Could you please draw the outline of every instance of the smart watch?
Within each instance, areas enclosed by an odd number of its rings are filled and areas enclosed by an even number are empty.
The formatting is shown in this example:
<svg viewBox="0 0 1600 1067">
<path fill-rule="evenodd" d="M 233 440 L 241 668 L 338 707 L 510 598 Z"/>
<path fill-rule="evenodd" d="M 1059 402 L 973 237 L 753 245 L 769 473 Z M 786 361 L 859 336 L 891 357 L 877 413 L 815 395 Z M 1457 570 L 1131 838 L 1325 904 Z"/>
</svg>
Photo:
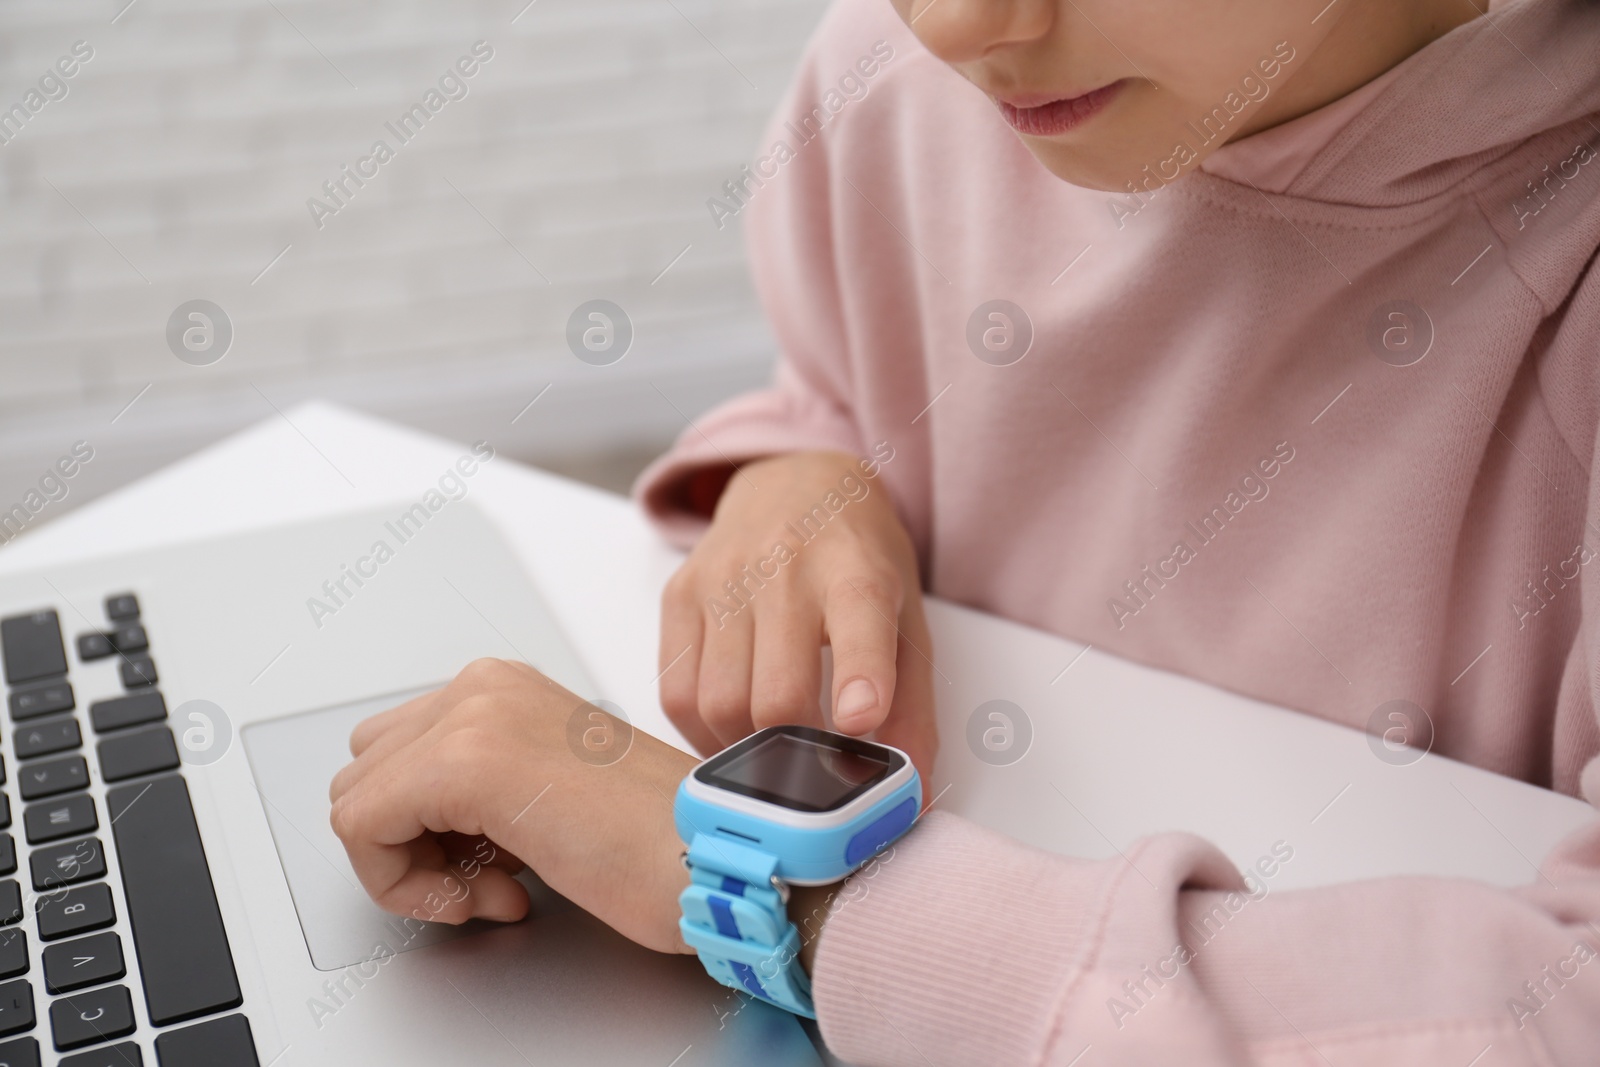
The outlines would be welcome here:
<svg viewBox="0 0 1600 1067">
<path fill-rule="evenodd" d="M 888 746 L 806 726 L 788 725 L 763 729 L 699 765 L 680 784 L 674 806 L 676 829 L 688 847 L 684 859 L 692 880 L 681 896 L 680 930 L 713 979 L 803 1017 L 815 1018 L 809 979 L 799 963 L 800 934 L 787 913 L 788 885 L 828 885 L 860 868 L 910 828 L 921 809 L 921 782 L 906 753 Z"/>
</svg>

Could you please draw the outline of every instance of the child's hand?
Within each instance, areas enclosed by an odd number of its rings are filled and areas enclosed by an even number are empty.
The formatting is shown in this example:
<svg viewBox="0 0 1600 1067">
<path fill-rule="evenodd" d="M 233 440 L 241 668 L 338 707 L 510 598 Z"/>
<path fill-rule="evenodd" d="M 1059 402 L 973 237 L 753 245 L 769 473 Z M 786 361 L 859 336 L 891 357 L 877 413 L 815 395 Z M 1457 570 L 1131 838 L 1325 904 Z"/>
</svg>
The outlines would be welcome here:
<svg viewBox="0 0 1600 1067">
<path fill-rule="evenodd" d="M 333 778 L 331 823 L 364 887 L 380 906 L 397 914 L 452 923 L 475 917 L 512 921 L 527 914 L 529 896 L 512 875 L 526 864 L 554 889 L 635 941 L 657 951 L 688 952 L 678 933 L 678 895 L 688 883 L 672 813 L 675 790 L 696 759 L 606 716 L 630 746 L 615 761 L 601 766 L 568 729 L 575 712 L 579 714 L 578 737 L 603 713 L 524 664 L 486 659 L 469 664 L 448 686 L 364 721 L 351 736 L 354 761 Z"/>
<path fill-rule="evenodd" d="M 878 739 L 906 750 L 926 780 L 938 749 L 931 686 L 931 643 L 925 622 L 914 550 L 881 482 L 863 476 L 862 461 L 842 453 L 810 451 L 747 464 L 732 476 L 721 496 L 710 529 L 665 588 L 660 653 L 662 705 L 670 718 L 694 745 L 708 755 L 762 727 L 784 723 L 819 725 L 820 645 L 832 645 L 833 679 L 831 701 L 835 729 L 860 736 L 876 729 Z"/>
</svg>

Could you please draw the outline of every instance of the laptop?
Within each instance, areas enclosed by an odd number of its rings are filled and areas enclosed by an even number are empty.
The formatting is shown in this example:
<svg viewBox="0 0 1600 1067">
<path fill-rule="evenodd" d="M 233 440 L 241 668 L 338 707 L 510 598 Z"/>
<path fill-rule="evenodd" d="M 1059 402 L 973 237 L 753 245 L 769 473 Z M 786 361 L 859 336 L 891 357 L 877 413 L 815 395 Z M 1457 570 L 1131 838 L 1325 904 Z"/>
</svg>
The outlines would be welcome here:
<svg viewBox="0 0 1600 1067">
<path fill-rule="evenodd" d="M 0 578 L 0 637 L 8 715 L 0 747 L 0 1067 L 288 1067 L 336 1064 L 679 1067 L 822 1064 L 811 1035 L 791 1016 L 712 982 L 693 957 L 653 954 L 624 938 L 524 873 L 535 906 L 524 922 L 454 927 L 384 914 L 365 896 L 328 824 L 328 780 L 348 759 L 348 733 L 362 719 L 440 684 L 481 655 L 526 660 L 586 699 L 600 698 L 572 647 L 490 523 L 465 500 L 426 514 L 402 506 Z"/>
</svg>

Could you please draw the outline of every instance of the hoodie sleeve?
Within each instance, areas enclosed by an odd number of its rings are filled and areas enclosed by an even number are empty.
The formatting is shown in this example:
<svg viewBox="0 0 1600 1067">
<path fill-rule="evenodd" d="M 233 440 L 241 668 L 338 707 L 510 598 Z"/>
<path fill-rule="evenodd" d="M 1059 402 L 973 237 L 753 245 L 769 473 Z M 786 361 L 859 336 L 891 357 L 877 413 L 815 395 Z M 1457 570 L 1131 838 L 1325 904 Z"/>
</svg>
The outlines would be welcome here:
<svg viewBox="0 0 1600 1067">
<path fill-rule="evenodd" d="M 1147 837 L 1115 860 L 1080 861 L 1034 850 L 951 815 L 933 813 L 864 876 L 872 879 L 837 904 L 822 938 L 813 972 L 822 1034 L 836 1054 L 863 1067 L 1173 1065 L 1196 1067 L 1360 1065 L 1374 1067 L 1594 1064 L 1600 1049 L 1600 826 L 1580 832 L 1548 859 L 1532 887 L 1508 892 L 1465 880 L 1396 878 L 1304 891 L 1253 892 L 1219 850 L 1188 834 Z"/>
<path fill-rule="evenodd" d="M 800 102 L 822 99 L 819 55 L 829 40 L 855 28 L 841 23 L 849 5 L 835 5 L 803 56 L 797 75 L 763 137 L 752 171 L 762 183 L 749 182 L 743 203 L 724 197 L 723 203 L 744 226 L 752 276 L 761 302 L 778 340 L 779 358 L 772 386 L 734 398 L 699 419 L 684 431 L 672 448 L 641 473 L 632 494 L 667 539 L 684 548 L 702 533 L 723 487 L 737 464 L 786 452 L 827 449 L 862 455 L 863 436 L 854 406 L 848 343 L 835 264 L 834 220 L 828 158 L 831 129 L 801 142 L 790 128 L 806 109 Z M 774 151 L 780 141 L 791 150 Z"/>
</svg>

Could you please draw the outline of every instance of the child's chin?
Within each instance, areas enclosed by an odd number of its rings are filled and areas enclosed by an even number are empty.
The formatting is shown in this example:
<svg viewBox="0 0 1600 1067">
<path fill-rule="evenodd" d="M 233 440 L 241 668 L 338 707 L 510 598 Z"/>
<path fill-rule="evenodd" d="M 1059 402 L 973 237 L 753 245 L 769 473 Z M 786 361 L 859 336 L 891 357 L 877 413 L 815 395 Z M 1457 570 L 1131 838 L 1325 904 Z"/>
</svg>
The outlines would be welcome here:
<svg viewBox="0 0 1600 1067">
<path fill-rule="evenodd" d="M 1140 164 L 1131 162 L 1125 153 L 1095 151 L 1093 146 L 1038 143 L 1028 143 L 1029 150 L 1051 174 L 1065 182 L 1086 189 L 1113 192 L 1125 192 L 1127 183 L 1139 170 Z"/>
<path fill-rule="evenodd" d="M 1166 146 L 1165 152 L 1154 148 L 1143 150 L 1134 142 L 1140 139 L 1108 136 L 1101 139 L 1069 143 L 1023 138 L 1030 151 L 1049 172 L 1063 181 L 1082 188 L 1121 194 L 1129 193 L 1130 184 L 1139 189 L 1162 186 L 1182 177 L 1199 159 L 1191 153 L 1181 164 L 1170 158 L 1172 148 L 1169 139 L 1155 139 Z"/>
</svg>

